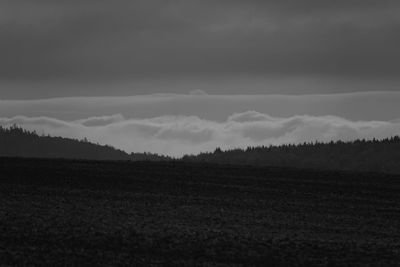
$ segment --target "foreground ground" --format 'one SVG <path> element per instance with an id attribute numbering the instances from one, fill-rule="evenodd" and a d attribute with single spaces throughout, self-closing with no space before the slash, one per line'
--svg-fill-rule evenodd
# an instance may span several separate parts
<path id="1" fill-rule="evenodd" d="M 400 264 L 400 177 L 380 174 L 310 171 L 289 169 L 234 167 L 176 163 L 145 163 L 15 159 L 0 158 L 0 265 L 129 265 L 172 265 L 208 266 L 241 265 L 279 266 L 348 265 L 395 266 Z"/>

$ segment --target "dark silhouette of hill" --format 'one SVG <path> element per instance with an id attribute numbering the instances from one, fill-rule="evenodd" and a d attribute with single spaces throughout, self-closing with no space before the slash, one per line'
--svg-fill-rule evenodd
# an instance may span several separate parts
<path id="1" fill-rule="evenodd" d="M 298 145 L 290 145 L 250 147 L 246 149 L 236 149 L 224 151 L 218 148 L 214 152 L 208 153 L 202 153 L 196 156 L 187 156 L 183 157 L 183 161 L 196 162 L 202 162 L 226 164 L 242 165 L 290 167 L 312 169 L 339 170 L 396 173 L 400 173 L 400 136 L 395 137 L 379 140 L 358 140 L 350 142 L 344 142 L 340 141 L 327 143 L 306 143 Z"/>
<path id="2" fill-rule="evenodd" d="M 179 160 L 186 162 L 260 166 L 285 167 L 308 169 L 339 170 L 396 173 L 400 173 L 400 136 L 379 140 L 357 140 L 350 142 L 341 141 L 326 143 L 305 143 L 297 145 L 292 144 L 277 146 L 269 146 L 249 147 L 245 149 L 235 149 L 223 151 L 219 148 L 212 152 L 184 156 Z M 164 161 L 173 159 L 167 156 L 149 153 L 128 153 L 110 146 L 90 143 L 87 139 L 81 140 L 41 135 L 23 129 L 17 126 L 6 128 L 0 126 L 0 156 L 13 157 L 56 158 L 84 159 L 93 160 L 122 160 L 145 161 Z"/>
<path id="3" fill-rule="evenodd" d="M 23 129 L 17 126 L 13 126 L 9 128 L 1 127 L 0 125 L 0 156 L 15 157 L 53 158 L 89 159 L 90 160 L 165 160 L 169 157 L 148 153 L 133 153 L 129 154 L 123 151 L 107 145 L 102 145 L 90 143 L 87 139 L 82 140 L 70 139 L 68 138 L 39 135 L 35 132 L 31 132 Z"/>

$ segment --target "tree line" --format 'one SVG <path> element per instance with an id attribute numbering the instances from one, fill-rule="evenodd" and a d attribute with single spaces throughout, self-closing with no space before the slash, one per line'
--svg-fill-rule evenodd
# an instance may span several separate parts
<path id="1" fill-rule="evenodd" d="M 9 127 L 4 127 L 0 126 L 0 156 L 17 157 L 60 158 L 99 160 L 166 160 L 170 158 L 161 155 L 150 153 L 128 153 L 108 145 L 95 144 L 90 142 L 85 138 L 81 140 L 59 137 L 55 137 L 43 134 L 41 135 L 34 131 L 28 131 L 16 125 Z"/>
<path id="2" fill-rule="evenodd" d="M 337 170 L 349 170 L 377 172 L 400 173 L 400 136 L 394 136 L 389 138 L 378 140 L 379 139 L 365 140 L 365 139 L 346 142 L 340 141 L 333 141 L 326 143 L 318 142 L 314 142 L 298 144 L 288 144 L 277 146 L 265 146 L 249 147 L 245 149 L 234 149 L 223 151 L 218 147 L 214 152 L 204 153 L 193 156 L 184 156 L 182 160 L 192 162 L 201 162 L 227 164 L 242 165 L 271 166 L 303 168 Z"/>
<path id="3" fill-rule="evenodd" d="M 0 156 L 19 157 L 60 158 L 103 160 L 163 161 L 175 161 L 237 165 L 268 166 L 334 170 L 349 170 L 394 173 L 400 173 L 400 137 L 396 136 L 379 140 L 375 139 L 369 140 L 356 140 L 347 142 L 339 141 L 324 143 L 316 142 L 297 144 L 288 144 L 277 146 L 259 146 L 242 149 L 232 149 L 223 151 L 219 147 L 212 152 L 207 152 L 196 155 L 186 155 L 179 159 L 174 159 L 168 156 L 152 153 L 127 153 L 111 146 L 91 143 L 85 138 L 81 140 L 45 135 L 40 135 L 34 131 L 28 131 L 14 125 L 10 127 L 0 127 Z"/>

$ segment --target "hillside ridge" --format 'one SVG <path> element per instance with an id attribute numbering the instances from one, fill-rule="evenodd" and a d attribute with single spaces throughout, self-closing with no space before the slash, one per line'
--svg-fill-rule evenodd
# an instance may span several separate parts
<path id="1" fill-rule="evenodd" d="M 340 141 L 325 143 L 313 142 L 315 143 L 290 144 L 275 146 L 265 146 L 249 147 L 245 149 L 234 149 L 222 151 L 219 147 L 212 152 L 206 152 L 195 155 L 186 155 L 178 159 L 174 159 L 168 156 L 151 153 L 129 153 L 111 146 L 91 143 L 86 138 L 81 140 L 37 134 L 14 125 L 8 128 L 0 126 L 0 156 L 7 157 L 52 158 L 82 159 L 89 160 L 117 160 L 140 161 L 176 161 L 231 165 L 240 165 L 282 167 L 288 167 L 304 169 L 340 170 L 353 171 L 396 173 L 400 173 L 400 137 L 396 136 L 380 140 L 375 139 L 369 140 L 358 140 L 346 142 Z"/>

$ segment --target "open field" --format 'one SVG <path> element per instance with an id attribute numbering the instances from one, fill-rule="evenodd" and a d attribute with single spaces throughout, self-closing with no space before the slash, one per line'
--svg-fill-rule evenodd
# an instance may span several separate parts
<path id="1" fill-rule="evenodd" d="M 383 174 L 317 171 L 276 168 L 231 167 L 206 164 L 131 162 L 113 162 L 0 158 L 0 265 L 151 265 L 193 265 L 197 266 L 252 265 L 321 266 L 350 265 L 395 266 L 400 264 L 400 176 Z"/>

